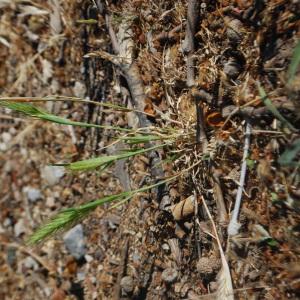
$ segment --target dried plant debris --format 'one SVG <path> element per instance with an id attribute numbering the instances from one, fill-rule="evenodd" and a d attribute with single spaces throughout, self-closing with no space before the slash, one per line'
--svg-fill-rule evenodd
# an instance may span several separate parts
<path id="1" fill-rule="evenodd" d="M 299 173 L 300 144 L 299 41 L 300 34 L 299 1 L 192 1 L 153 1 L 137 0 L 115 1 L 89 0 L 14 1 L 0 0 L 0 286 L 0 299 L 296 299 L 300 298 L 299 243 L 300 178 Z M 41 242 L 38 246 L 27 246 L 29 236 L 32 243 Z"/>

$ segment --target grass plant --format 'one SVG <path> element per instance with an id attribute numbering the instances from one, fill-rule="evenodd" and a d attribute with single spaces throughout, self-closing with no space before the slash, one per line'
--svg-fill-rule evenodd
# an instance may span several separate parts
<path id="1" fill-rule="evenodd" d="M 89 171 L 95 169 L 105 170 L 117 161 L 130 158 L 148 152 L 162 148 L 174 142 L 179 135 L 176 135 L 174 130 L 170 130 L 171 134 L 167 129 L 160 131 L 157 129 L 150 132 L 150 133 L 141 129 L 136 130 L 112 126 L 107 126 L 74 121 L 52 114 L 28 102 L 59 101 L 66 101 L 71 99 L 69 98 L 60 97 L 50 98 L 8 98 L 0 98 L 0 106 L 4 107 L 25 115 L 29 117 L 63 125 L 77 126 L 81 127 L 107 129 L 116 131 L 115 142 L 122 141 L 126 145 L 134 147 L 122 150 L 122 152 L 114 155 L 106 155 L 79 161 L 68 163 L 54 164 L 62 166 L 71 171 Z M 69 228 L 79 222 L 97 207 L 101 205 L 113 202 L 124 203 L 138 193 L 150 190 L 171 180 L 177 177 L 178 175 L 171 178 L 165 179 L 148 186 L 145 186 L 139 189 L 108 196 L 87 203 L 79 206 L 66 209 L 59 212 L 48 221 L 37 229 L 28 239 L 28 244 L 32 245 L 40 242 L 59 231 Z M 131 111 L 122 107 L 111 104 L 106 104 L 108 108 L 124 111 Z M 141 148 L 137 148 L 136 146 L 140 144 L 148 144 L 151 142 L 159 142 L 151 147 Z M 71 98 L 73 102 L 86 102 L 81 99 Z M 120 132 L 126 135 L 119 136 Z M 92 102 L 87 99 L 87 103 Z"/>

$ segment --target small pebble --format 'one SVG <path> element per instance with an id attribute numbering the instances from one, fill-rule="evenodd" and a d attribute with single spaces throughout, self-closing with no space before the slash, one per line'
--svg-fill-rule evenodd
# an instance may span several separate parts
<path id="1" fill-rule="evenodd" d="M 7 145 L 4 143 L 0 143 L 0 151 L 6 151 L 7 149 Z"/>
<path id="2" fill-rule="evenodd" d="M 85 279 L 86 275 L 84 272 L 77 272 L 77 280 L 79 281 L 83 281 Z"/>
<path id="3" fill-rule="evenodd" d="M 134 288 L 134 284 L 133 279 L 131 276 L 126 276 L 122 278 L 120 284 L 122 288 L 123 291 L 128 294 L 132 292 Z"/>
<path id="4" fill-rule="evenodd" d="M 3 132 L 2 135 L 2 139 L 4 143 L 9 143 L 10 142 L 12 138 L 11 134 L 7 132 Z"/>
<path id="5" fill-rule="evenodd" d="M 172 268 L 169 268 L 165 269 L 162 273 L 162 280 L 166 282 L 167 283 L 173 283 L 177 280 L 178 276 L 178 273 L 176 269 Z"/>
<path id="6" fill-rule="evenodd" d="M 55 206 L 55 201 L 54 197 L 50 197 L 52 196 L 46 198 L 46 206 L 50 208 L 54 208 Z"/>
<path id="7" fill-rule="evenodd" d="M 14 233 L 16 237 L 18 237 L 24 233 L 25 233 L 25 224 L 23 219 L 19 219 L 17 223 L 14 226 Z"/>
<path id="8" fill-rule="evenodd" d="M 169 245 L 166 243 L 165 242 L 162 246 L 162 249 L 166 251 L 169 251 L 170 249 Z"/>
<path id="9" fill-rule="evenodd" d="M 84 98 L 86 93 L 86 88 L 84 84 L 78 81 L 76 81 L 74 86 L 73 91 L 75 96 L 80 98 Z"/>
<path id="10" fill-rule="evenodd" d="M 88 254 L 87 253 L 84 257 L 87 263 L 91 263 L 89 262 L 93 261 L 93 257 L 90 255 Z"/>
<path id="11" fill-rule="evenodd" d="M 28 200 L 32 202 L 36 202 L 38 199 L 42 198 L 41 191 L 35 188 L 28 186 L 26 186 L 23 190 L 24 192 L 27 196 Z"/>
<path id="12" fill-rule="evenodd" d="M 28 256 L 23 262 L 25 267 L 28 269 L 30 269 L 35 270 L 35 271 L 39 269 L 39 265 L 32 257 Z"/>
<path id="13" fill-rule="evenodd" d="M 8 227 L 12 225 L 12 220 L 9 218 L 5 218 L 3 222 L 3 226 L 6 227 Z"/>

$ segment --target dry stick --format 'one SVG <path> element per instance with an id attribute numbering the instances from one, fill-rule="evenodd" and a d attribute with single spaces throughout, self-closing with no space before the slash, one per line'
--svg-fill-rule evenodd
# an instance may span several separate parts
<path id="1" fill-rule="evenodd" d="M 201 241 L 199 229 L 197 231 L 196 223 L 199 227 L 197 228 L 200 228 L 199 224 L 200 224 L 198 213 L 198 196 L 197 189 L 195 189 L 194 192 L 194 199 L 195 197 L 194 204 L 194 218 L 195 234 L 195 238 L 197 249 L 198 258 L 201 257 L 201 250 L 200 239 Z M 193 180 L 195 187 L 196 185 L 196 181 L 194 180 L 195 176 L 194 171 L 193 173 Z"/>
<path id="2" fill-rule="evenodd" d="M 217 209 L 218 211 L 218 222 L 222 225 L 226 224 L 226 223 L 228 220 L 228 215 L 227 213 L 222 190 L 221 188 L 220 177 L 219 171 L 218 173 L 217 170 L 212 170 L 213 187 L 213 191 L 215 196 Z"/>
<path id="3" fill-rule="evenodd" d="M 188 0 L 188 10 L 187 17 L 186 34 L 185 39 L 182 47 L 184 52 L 187 53 L 187 86 L 191 89 L 191 93 L 192 97 L 195 102 L 196 106 L 197 119 L 196 134 L 196 142 L 203 142 L 203 149 L 205 149 L 207 144 L 207 139 L 205 131 L 204 122 L 203 112 L 201 100 L 194 91 L 193 87 L 195 86 L 195 77 L 194 62 L 195 42 L 196 24 L 197 26 L 199 7 L 199 1 L 195 0 Z"/>
<path id="4" fill-rule="evenodd" d="M 251 126 L 247 121 L 246 125 L 245 140 L 243 157 L 242 162 L 241 171 L 238 189 L 234 208 L 232 215 L 231 220 L 228 227 L 228 234 L 229 236 L 233 236 L 237 235 L 240 227 L 240 225 L 238 222 L 238 217 L 241 204 L 241 202 L 243 190 L 245 179 L 247 167 L 247 163 L 246 158 L 247 160 L 250 144 Z"/>
<path id="5" fill-rule="evenodd" d="M 196 142 L 202 142 L 203 147 L 202 145 L 203 152 L 206 152 L 206 149 L 208 142 L 205 130 L 203 108 L 203 100 L 206 100 L 202 97 L 202 93 L 199 92 L 194 89 L 192 89 L 192 97 L 193 97 L 196 104 L 197 119 L 196 136 Z"/>
<path id="6" fill-rule="evenodd" d="M 195 50 L 195 43 L 194 39 L 196 31 L 196 26 L 198 18 L 198 13 L 199 1 L 195 0 L 188 0 L 188 4 L 187 23 L 186 34 L 184 42 L 182 47 L 184 52 L 188 54 L 187 61 L 187 84 L 190 89 L 193 85 L 194 87 L 194 59 L 193 55 Z"/>
<path id="7" fill-rule="evenodd" d="M 124 19 L 120 25 L 118 35 L 116 35 L 109 18 L 106 18 L 107 26 L 113 45 L 114 51 L 118 55 L 113 58 L 110 55 L 110 60 L 117 66 L 120 68 L 125 77 L 128 84 L 133 103 L 135 108 L 144 113 L 144 111 L 146 100 L 145 90 L 143 82 L 140 76 L 139 68 L 133 60 L 133 46 L 131 43 L 133 34 L 128 20 Z M 156 167 L 160 162 L 160 158 L 158 153 L 154 151 L 150 152 L 151 164 L 151 174 L 156 178 L 164 178 L 164 173 L 162 167 Z M 151 123 L 143 113 L 137 113 L 141 127 L 152 127 Z M 159 199 L 162 197 L 164 186 L 160 186 L 155 189 Z M 153 146 L 153 142 L 150 142 L 145 145 L 149 147 Z"/>
<path id="8" fill-rule="evenodd" d="M 266 107 L 265 106 L 259 107 L 254 107 L 250 106 L 246 105 L 239 107 L 237 107 L 234 105 L 227 106 L 222 109 L 222 116 L 225 117 L 230 117 L 237 114 L 241 114 L 246 116 L 249 117 L 258 117 L 266 115 L 271 114 L 270 110 Z M 272 104 L 278 109 L 284 109 L 288 111 L 295 111 L 296 108 L 294 103 L 293 102 L 288 100 L 289 99 L 282 98 L 284 99 L 278 99 L 273 101 Z"/>
<path id="9" fill-rule="evenodd" d="M 30 256 L 35 260 L 50 273 L 54 273 L 55 271 L 55 266 L 50 264 L 43 258 L 32 251 L 32 249 L 29 249 L 17 243 L 3 242 L 3 240 L 0 244 L 1 245 L 8 247 L 14 248 L 21 252 L 22 252 Z"/>

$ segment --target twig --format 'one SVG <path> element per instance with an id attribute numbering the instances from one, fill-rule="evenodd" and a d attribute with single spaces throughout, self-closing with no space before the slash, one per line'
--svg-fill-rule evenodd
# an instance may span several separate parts
<path id="1" fill-rule="evenodd" d="M 46 260 L 32 251 L 32 250 L 25 247 L 16 243 L 2 242 L 4 241 L 0 242 L 3 246 L 14 248 L 21 252 L 22 252 L 30 256 L 35 260 L 50 273 L 54 273 L 55 271 L 55 267 L 54 265 L 50 265 Z"/>
<path id="2" fill-rule="evenodd" d="M 248 155 L 250 144 L 251 126 L 247 121 L 246 125 L 245 142 L 244 146 L 244 150 L 242 162 L 241 171 L 238 189 L 234 208 L 232 215 L 231 220 L 228 227 L 228 234 L 229 236 L 233 236 L 237 235 L 240 227 L 240 225 L 238 222 L 238 217 L 241 204 L 241 202 L 243 190 L 245 179 L 247 167 L 247 163 L 246 160 Z"/>
<path id="3" fill-rule="evenodd" d="M 194 86 L 194 59 L 193 55 L 195 50 L 195 43 L 194 39 L 196 30 L 196 26 L 198 19 L 198 11 L 199 1 L 195 0 L 189 0 L 188 3 L 187 23 L 186 30 L 186 36 L 182 46 L 183 52 L 187 53 L 188 54 L 187 61 L 187 83 L 188 87 L 190 87 Z"/>
<path id="4" fill-rule="evenodd" d="M 270 110 L 266 107 L 265 106 L 261 107 L 253 107 L 249 106 L 237 107 L 234 105 L 229 105 L 231 106 L 224 107 L 222 111 L 222 116 L 225 117 L 230 117 L 234 115 L 239 114 L 249 117 L 259 117 L 271 114 Z M 278 99 L 273 101 L 273 105 L 278 109 L 284 109 L 288 111 L 292 111 L 292 112 L 296 110 L 295 104 L 287 99 L 283 98 L 284 99 Z"/>
<path id="5" fill-rule="evenodd" d="M 203 111 L 203 104 L 206 99 L 203 92 L 201 91 L 197 91 L 196 88 L 192 88 L 192 92 L 191 93 L 196 105 L 197 118 L 196 133 L 196 142 L 198 143 L 202 142 L 202 149 L 205 154 L 206 151 L 206 147 L 207 149 L 208 142 L 205 130 L 204 116 Z"/>
<path id="6" fill-rule="evenodd" d="M 204 119 L 201 98 L 197 95 L 195 87 L 195 77 L 194 62 L 195 40 L 196 26 L 198 21 L 199 1 L 195 0 L 189 0 L 188 3 L 187 21 L 186 30 L 186 34 L 185 39 L 182 46 L 183 52 L 187 54 L 187 85 L 191 90 L 191 95 L 194 101 L 195 101 L 197 117 L 196 132 L 196 139 L 197 143 L 202 142 L 202 147 L 205 151 L 207 144 L 207 138 L 205 132 L 204 123 Z"/>
<path id="7" fill-rule="evenodd" d="M 105 16 L 106 26 L 108 30 L 108 31 L 115 54 L 119 54 L 120 52 L 120 48 L 119 44 L 117 40 L 117 38 L 112 26 L 111 22 L 111 18 L 107 13 Z"/>
<path id="8" fill-rule="evenodd" d="M 198 194 L 196 189 L 195 188 L 194 195 L 195 199 L 194 204 L 194 218 L 195 224 L 199 225 L 200 223 L 198 215 Z M 197 249 L 198 259 L 201 255 L 201 251 L 200 238 L 199 227 L 195 226 L 195 238 Z M 196 183 L 193 179 L 195 186 L 196 184 Z M 193 178 L 195 177 L 193 173 Z"/>
<path id="9" fill-rule="evenodd" d="M 213 191 L 215 196 L 216 204 L 218 212 L 218 222 L 223 225 L 228 221 L 228 215 L 227 213 L 223 195 L 220 182 L 220 174 L 217 172 L 218 171 L 213 169 L 212 171 L 213 185 Z"/>

